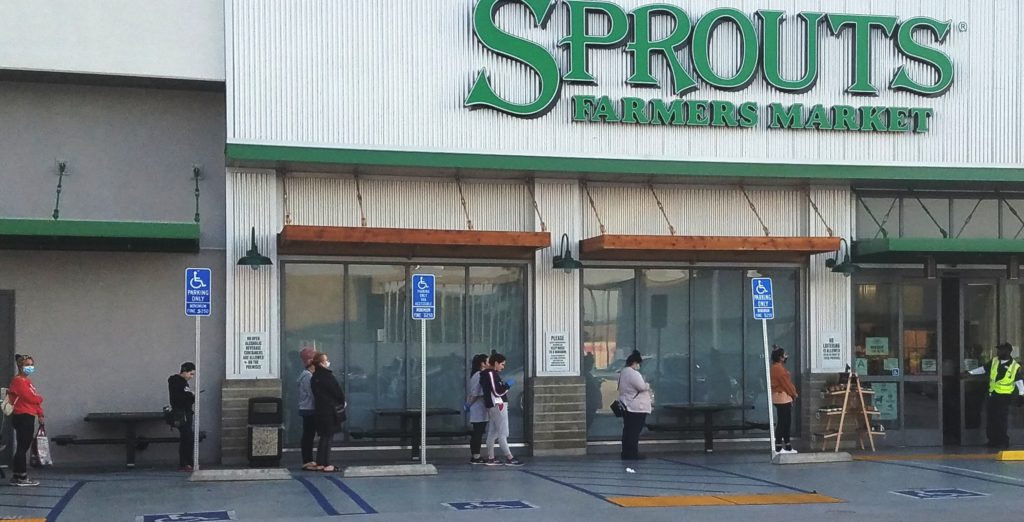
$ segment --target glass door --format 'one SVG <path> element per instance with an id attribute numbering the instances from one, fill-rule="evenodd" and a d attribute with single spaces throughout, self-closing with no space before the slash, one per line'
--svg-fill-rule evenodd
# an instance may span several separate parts
<path id="1" fill-rule="evenodd" d="M 965 280 L 961 282 L 961 321 L 960 372 L 975 368 L 991 360 L 994 355 L 994 348 L 999 342 L 999 299 L 998 282 L 994 280 Z M 988 376 L 983 375 L 964 378 L 960 391 L 960 408 L 961 416 L 960 441 L 962 445 L 980 445 L 986 443 L 985 428 L 985 406 L 988 382 Z"/>

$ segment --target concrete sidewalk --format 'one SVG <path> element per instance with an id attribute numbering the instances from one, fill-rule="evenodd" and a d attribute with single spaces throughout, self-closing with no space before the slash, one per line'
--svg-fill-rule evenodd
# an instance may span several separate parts
<path id="1" fill-rule="evenodd" d="M 633 519 L 640 520 L 776 520 L 799 521 L 838 520 L 955 520 L 1024 521 L 1024 462 L 996 462 L 994 454 L 943 452 L 940 447 L 925 450 L 856 454 L 853 462 L 806 465 L 773 466 L 764 453 L 668 454 L 629 464 L 604 456 L 529 459 L 520 468 L 472 466 L 461 461 L 436 461 L 439 475 L 424 477 L 345 478 L 340 474 L 294 471 L 290 480 L 258 482 L 189 482 L 187 474 L 153 469 L 107 471 L 47 469 L 34 475 L 43 484 L 36 488 L 0 487 L 0 519 L 45 519 L 51 521 L 137 521 L 180 520 L 310 521 L 339 516 L 395 520 L 478 520 L 485 508 L 489 519 L 545 521 L 586 517 L 588 521 Z M 183 516 L 189 512 L 204 512 L 204 516 Z"/>

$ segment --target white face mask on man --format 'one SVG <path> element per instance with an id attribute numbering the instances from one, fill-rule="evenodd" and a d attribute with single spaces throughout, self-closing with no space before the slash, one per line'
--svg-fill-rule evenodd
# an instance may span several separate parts
<path id="1" fill-rule="evenodd" d="M 331 362 L 328 360 L 323 363 L 323 367 L 325 368 L 329 368 L 331 366 Z"/>

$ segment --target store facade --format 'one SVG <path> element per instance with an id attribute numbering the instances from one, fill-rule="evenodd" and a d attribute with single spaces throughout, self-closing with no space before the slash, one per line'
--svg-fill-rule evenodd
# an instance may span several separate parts
<path id="1" fill-rule="evenodd" d="M 509 356 L 508 374 L 516 380 L 511 437 L 537 454 L 575 454 L 613 446 L 619 429 L 608 408 L 625 355 L 640 348 L 659 404 L 734 403 L 731 423 L 761 423 L 767 418 L 762 335 L 750 308 L 750 278 L 769 275 L 776 282 L 776 318 L 768 323 L 770 341 L 788 348 L 802 394 L 798 425 L 802 441 L 814 441 L 819 388 L 849 365 L 861 368 L 891 401 L 883 415 L 888 444 L 932 444 L 953 428 L 942 367 L 982 359 L 994 338 L 1019 342 L 1018 235 L 1010 192 L 1024 188 L 1016 124 L 1021 112 L 1017 61 L 995 62 L 991 52 L 1023 15 L 1017 7 L 947 1 L 913 8 L 893 3 L 870 13 L 823 12 L 818 2 L 796 1 L 791 11 L 697 3 L 462 0 L 389 4 L 229 2 L 227 10 L 227 351 L 222 444 L 227 461 L 244 448 L 244 419 L 230 414 L 248 394 L 274 392 L 291 399 L 301 347 L 310 346 L 329 352 L 350 397 L 349 433 L 382 427 L 375 410 L 418 406 L 420 365 L 426 365 L 428 406 L 459 409 L 471 354 L 498 350 Z M 424 270 L 439 277 L 439 317 L 429 326 L 427 361 L 419 361 L 419 330 L 409 317 L 409 277 Z M 947 201 L 945 234 L 918 237 L 921 217 L 909 204 L 919 198 Z M 955 421 L 966 445 L 975 419 L 966 384 Z M 253 233 L 258 250 L 274 263 L 254 270 L 233 263 L 251 247 Z M 950 231 L 964 203 L 983 200 L 965 227 Z M 346 438 L 338 441 L 347 448 L 381 448 L 394 442 Z M 843 268 L 862 267 L 851 279 L 825 265 L 830 258 Z M 737 430 L 727 436 L 742 440 L 763 438 L 765 432 Z M 988 229 L 996 223 L 998 234 L 980 243 L 967 239 Z M 462 426 L 461 417 L 439 419 L 439 429 Z M 991 298 L 998 320 L 974 302 Z M 653 419 L 677 420 L 656 409 Z M 976 280 L 993 285 L 985 296 Z"/>

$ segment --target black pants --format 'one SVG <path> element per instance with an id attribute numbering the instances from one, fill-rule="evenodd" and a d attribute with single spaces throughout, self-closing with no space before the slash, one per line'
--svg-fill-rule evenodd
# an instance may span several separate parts
<path id="1" fill-rule="evenodd" d="M 178 427 L 179 435 L 179 467 L 193 466 L 194 440 L 194 415 L 189 413 L 184 416 L 185 421 Z"/>
<path id="2" fill-rule="evenodd" d="M 639 413 L 626 411 L 623 417 L 622 448 L 621 459 L 635 459 L 639 457 L 639 437 L 645 424 L 647 413 Z"/>
<path id="3" fill-rule="evenodd" d="M 316 464 L 320 466 L 326 466 L 330 465 L 330 454 L 333 437 L 333 432 L 318 430 L 319 440 L 317 448 Z"/>
<path id="4" fill-rule="evenodd" d="M 309 415 L 301 416 L 302 422 L 301 449 L 302 460 L 303 464 L 313 462 L 313 448 L 316 431 L 315 417 L 311 414 Z"/>
<path id="5" fill-rule="evenodd" d="M 15 432 L 16 446 L 12 468 L 14 478 L 27 478 L 27 465 L 28 453 L 34 440 L 36 432 L 35 425 L 35 416 L 27 414 L 16 414 L 11 416 L 13 428 Z"/>
<path id="6" fill-rule="evenodd" d="M 776 450 L 781 449 L 784 443 L 786 449 L 790 449 L 790 434 L 792 419 L 792 403 L 786 404 L 774 404 L 777 416 L 775 430 L 775 442 Z"/>
<path id="7" fill-rule="evenodd" d="M 475 422 L 471 423 L 473 428 L 471 436 L 471 440 L 470 444 L 471 448 L 471 455 L 476 456 L 480 455 L 481 451 L 482 440 L 487 428 L 488 422 L 484 421 L 485 422 Z"/>
<path id="8" fill-rule="evenodd" d="M 986 430 L 988 442 L 989 446 L 1001 448 L 1005 448 L 1009 446 L 1008 427 L 1008 411 L 1013 394 L 998 394 L 990 393 L 988 399 L 987 423 Z"/>

